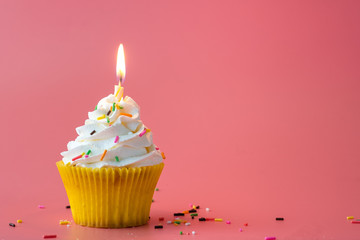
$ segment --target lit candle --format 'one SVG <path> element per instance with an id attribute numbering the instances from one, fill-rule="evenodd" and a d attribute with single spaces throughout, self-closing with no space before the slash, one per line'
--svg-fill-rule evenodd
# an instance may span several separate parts
<path id="1" fill-rule="evenodd" d="M 124 84 L 126 70 L 125 63 L 125 58 L 123 44 L 120 44 L 119 48 L 118 49 L 117 59 L 116 72 L 117 79 L 119 80 L 119 84 L 116 86 L 115 87 L 115 96 L 119 102 L 123 96 L 124 89 L 121 85 L 123 82 Z"/>

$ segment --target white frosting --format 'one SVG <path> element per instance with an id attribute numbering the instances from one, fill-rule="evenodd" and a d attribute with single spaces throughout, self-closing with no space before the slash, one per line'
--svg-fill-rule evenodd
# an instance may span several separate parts
<path id="1" fill-rule="evenodd" d="M 78 136 L 74 141 L 70 141 L 67 146 L 68 150 L 61 153 L 65 165 L 69 163 L 76 166 L 96 168 L 107 167 L 137 167 L 155 165 L 162 162 L 162 157 L 161 152 L 157 150 L 152 140 L 152 132 L 148 130 L 144 132 L 145 127 L 140 119 L 139 112 L 139 107 L 134 100 L 129 97 L 121 98 L 110 95 L 100 100 L 97 106 L 97 110 L 88 113 L 89 119 L 85 120 L 85 125 L 76 128 Z M 92 151 L 87 157 L 83 156 L 73 161 L 74 158 L 84 153 L 86 154 L 90 149 Z M 98 120 L 98 118 L 104 115 L 106 116 L 111 108 L 111 113 L 105 118 Z M 113 111 L 113 102 L 123 109 L 117 108 Z M 107 151 L 103 159 L 101 159 L 105 149 Z M 131 114 L 132 116 L 123 115 L 120 113 Z M 114 143 L 118 135 L 118 141 Z M 91 135 L 94 130 L 97 131 Z M 115 91 L 118 91 L 116 86 Z M 118 157 L 118 162 L 115 157 Z"/>

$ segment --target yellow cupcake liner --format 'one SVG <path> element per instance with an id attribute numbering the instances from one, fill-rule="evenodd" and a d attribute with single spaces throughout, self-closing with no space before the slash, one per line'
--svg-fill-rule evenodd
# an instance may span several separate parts
<path id="1" fill-rule="evenodd" d="M 68 196 L 74 221 L 79 225 L 102 228 L 117 228 L 130 227 L 142 225 L 148 223 L 149 217 L 150 209 L 155 188 L 165 163 L 161 163 L 153 166 L 124 168 L 90 168 L 65 165 L 61 160 L 56 163 Z"/>

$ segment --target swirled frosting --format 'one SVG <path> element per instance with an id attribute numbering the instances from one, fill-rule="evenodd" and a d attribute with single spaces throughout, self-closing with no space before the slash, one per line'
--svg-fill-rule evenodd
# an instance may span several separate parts
<path id="1" fill-rule="evenodd" d="M 98 168 L 105 167 L 137 167 L 155 165 L 162 162 L 162 153 L 154 146 L 152 138 L 152 132 L 146 128 L 140 119 L 139 111 L 139 107 L 135 101 L 128 96 L 124 98 L 112 94 L 100 100 L 95 110 L 88 113 L 89 119 L 86 120 L 84 125 L 76 128 L 78 136 L 74 141 L 70 141 L 67 145 L 68 151 L 62 152 L 64 165 L 69 164 L 84 167 Z M 119 86 L 115 86 L 116 93 Z"/>

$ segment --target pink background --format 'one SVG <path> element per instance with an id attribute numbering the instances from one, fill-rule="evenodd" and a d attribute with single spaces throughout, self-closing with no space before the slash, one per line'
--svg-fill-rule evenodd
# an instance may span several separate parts
<path id="1" fill-rule="evenodd" d="M 360 224 L 352 224 L 345 219 L 350 215 L 360 218 L 359 160 L 360 126 L 360 70 L 359 66 L 360 54 L 360 1 L 87 1 L 0 1 L 0 94 L 1 106 L 0 231 L 0 239 L 41 239 L 43 234 L 57 234 L 59 239 L 261 239 L 267 236 L 275 236 L 279 239 L 360 239 Z M 150 223 L 143 227 L 113 230 L 85 228 L 74 224 L 69 228 L 57 224 L 60 219 L 71 219 L 70 211 L 64 208 L 69 203 L 54 162 L 61 159 L 59 153 L 65 150 L 67 142 L 76 137 L 75 128 L 81 125 L 99 100 L 113 91 L 117 47 L 121 41 L 125 46 L 127 73 L 124 92 L 140 103 L 143 122 L 154 132 L 154 141 L 167 154 L 166 165 L 158 185 L 161 191 L 155 192 Z M 206 217 L 220 217 L 233 222 L 230 226 L 224 223 L 191 221 L 191 226 L 166 226 L 161 231 L 153 228 L 159 216 L 171 221 L 172 213 L 188 209 L 189 202 L 202 206 L 200 215 Z M 190 232 L 194 230 L 198 233 L 194 236 L 180 236 L 179 231 Z M 9 227 L 8 222 L 25 221 L 14 228 Z M 277 216 L 285 217 L 285 222 L 275 222 Z M 46 205 L 46 209 L 37 209 L 38 204 Z M 207 207 L 213 210 L 208 213 L 203 210 Z"/>

